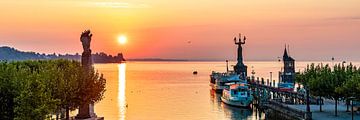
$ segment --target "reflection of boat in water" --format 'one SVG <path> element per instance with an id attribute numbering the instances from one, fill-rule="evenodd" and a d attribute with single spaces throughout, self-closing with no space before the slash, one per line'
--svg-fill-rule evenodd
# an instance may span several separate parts
<path id="1" fill-rule="evenodd" d="M 219 111 L 223 111 L 226 118 L 233 119 L 238 119 L 242 120 L 244 119 L 248 119 L 253 116 L 254 111 L 255 113 L 257 112 L 251 109 L 253 108 L 241 108 L 227 105 L 221 102 L 221 94 L 216 92 L 215 91 L 215 90 L 210 89 L 210 99 L 213 106 L 212 106 L 214 110 Z"/>
<path id="2" fill-rule="evenodd" d="M 210 95 L 212 102 L 221 102 L 221 94 L 216 92 L 215 90 L 211 89 L 210 90 Z"/>
<path id="3" fill-rule="evenodd" d="M 238 83 L 234 84 L 230 84 L 229 87 L 228 87 L 223 90 L 223 94 L 221 98 L 222 102 L 223 102 L 229 105 L 240 107 L 249 107 L 253 100 L 252 92 L 251 91 L 246 83 Z"/>
<path id="4" fill-rule="evenodd" d="M 222 94 L 218 93 L 214 90 L 210 89 L 210 100 L 212 109 L 218 111 L 222 111 L 221 102 L 221 98 L 220 100 L 221 95 Z"/>
<path id="5" fill-rule="evenodd" d="M 250 108 L 240 108 L 227 105 L 223 104 L 222 105 L 223 109 L 226 117 L 232 119 L 237 119 L 242 120 L 249 119 L 249 117 L 252 117 L 254 111 Z"/>
<path id="6" fill-rule="evenodd" d="M 227 86 L 224 84 L 228 83 L 235 82 L 240 82 L 240 79 L 238 74 L 233 71 L 229 71 L 224 73 L 214 72 L 214 70 L 210 76 L 210 84 L 211 88 L 217 92 L 220 92 L 221 94 L 222 90 Z"/>

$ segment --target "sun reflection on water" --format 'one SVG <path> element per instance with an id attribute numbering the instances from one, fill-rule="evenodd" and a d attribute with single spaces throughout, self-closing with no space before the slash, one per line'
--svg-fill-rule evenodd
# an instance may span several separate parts
<path id="1" fill-rule="evenodd" d="M 120 117 L 119 115 L 120 120 L 124 120 L 125 119 L 126 107 L 127 107 L 126 100 L 125 92 L 126 88 L 126 64 L 124 63 L 120 63 L 122 64 L 118 64 L 118 68 L 119 74 L 118 79 L 119 83 L 117 84 L 119 84 L 118 93 L 118 103 L 119 109 L 120 115 L 119 113 Z"/>

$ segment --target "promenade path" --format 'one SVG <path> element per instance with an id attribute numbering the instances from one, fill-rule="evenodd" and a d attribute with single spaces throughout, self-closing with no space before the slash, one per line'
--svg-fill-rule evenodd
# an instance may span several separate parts
<path id="1" fill-rule="evenodd" d="M 320 112 L 319 107 L 319 105 L 310 105 L 313 120 L 351 120 L 351 112 L 345 112 L 347 108 L 344 102 L 339 102 L 338 107 L 338 116 L 335 116 L 335 107 L 334 102 L 329 100 L 325 100 L 324 103 L 324 105 L 322 107 L 323 112 Z M 290 107 L 305 111 L 306 111 L 306 105 L 287 105 Z M 360 114 L 354 112 L 354 120 L 360 120 Z M 349 110 L 351 111 L 351 107 L 349 107 Z"/>

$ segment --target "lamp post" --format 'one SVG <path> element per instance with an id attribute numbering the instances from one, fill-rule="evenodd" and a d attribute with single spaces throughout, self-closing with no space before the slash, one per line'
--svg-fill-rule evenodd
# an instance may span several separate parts
<path id="1" fill-rule="evenodd" d="M 226 60 L 226 69 L 228 73 L 229 71 L 228 64 L 228 60 Z"/>
<path id="2" fill-rule="evenodd" d="M 270 81 L 272 81 L 272 72 L 270 72 Z"/>
<path id="3" fill-rule="evenodd" d="M 307 85 L 303 86 L 305 87 L 306 93 L 306 112 L 305 119 L 308 120 L 312 118 L 312 113 L 310 111 L 310 102 L 309 97 L 310 99 L 309 92 L 310 91 Z"/>
<path id="4" fill-rule="evenodd" d="M 353 104 L 355 97 L 350 97 L 349 100 L 351 100 L 351 110 L 352 120 L 354 120 L 354 113 L 353 108 Z"/>
<path id="5" fill-rule="evenodd" d="M 306 111 L 309 112 L 310 112 L 310 101 L 309 96 L 310 98 L 309 93 L 309 89 L 307 85 L 305 85 L 306 95 Z"/>

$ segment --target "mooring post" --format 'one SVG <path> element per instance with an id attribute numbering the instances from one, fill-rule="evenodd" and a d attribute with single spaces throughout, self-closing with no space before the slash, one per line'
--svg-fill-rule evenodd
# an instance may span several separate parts
<path id="1" fill-rule="evenodd" d="M 275 87 L 275 80 L 273 80 L 273 87 Z"/>

